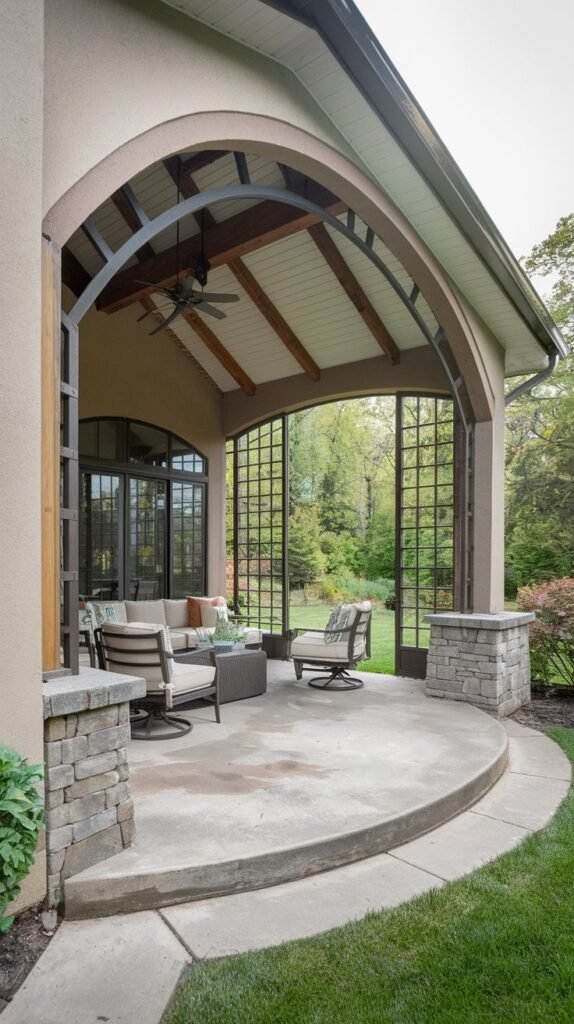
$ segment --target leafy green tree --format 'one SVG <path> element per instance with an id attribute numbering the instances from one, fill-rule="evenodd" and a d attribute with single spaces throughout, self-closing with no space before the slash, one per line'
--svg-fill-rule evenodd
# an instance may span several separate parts
<path id="1" fill-rule="evenodd" d="M 325 570 L 325 559 L 319 543 L 320 529 L 316 510 L 301 505 L 293 513 L 289 521 L 289 579 L 290 587 L 296 589 L 317 581 L 321 578 Z"/>
<path id="2" fill-rule="evenodd" d="M 572 355 L 562 361 L 549 379 L 510 405 L 507 418 L 507 559 L 520 585 L 572 573 L 574 553 L 574 361 Z M 574 341 L 574 213 L 560 220 L 554 232 L 534 248 L 526 263 L 528 272 L 555 276 L 548 306 L 567 341 Z"/>

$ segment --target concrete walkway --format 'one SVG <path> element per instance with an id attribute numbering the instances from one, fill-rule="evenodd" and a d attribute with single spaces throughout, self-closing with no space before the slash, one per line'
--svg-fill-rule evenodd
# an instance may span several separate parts
<path id="1" fill-rule="evenodd" d="M 504 724 L 510 741 L 510 766 L 498 783 L 468 811 L 424 836 L 384 854 L 319 875 L 275 887 L 151 911 L 87 921 L 65 922 L 17 995 L 1 1017 L 4 1024 L 158 1024 L 186 964 L 202 959 L 224 956 L 312 935 L 362 917 L 369 911 L 392 907 L 414 896 L 466 874 L 517 845 L 524 838 L 547 823 L 567 793 L 570 783 L 570 763 L 557 745 L 539 732 L 508 722 Z"/>

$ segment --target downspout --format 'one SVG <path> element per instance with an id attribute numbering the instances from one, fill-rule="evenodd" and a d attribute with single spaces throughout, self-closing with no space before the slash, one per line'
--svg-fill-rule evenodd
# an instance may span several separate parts
<path id="1" fill-rule="evenodd" d="M 547 367 L 534 376 L 523 382 L 511 391 L 505 398 L 505 407 L 517 398 L 526 393 L 530 392 L 534 387 L 548 378 L 554 371 L 560 359 L 559 352 L 554 352 L 549 358 L 549 363 Z"/>

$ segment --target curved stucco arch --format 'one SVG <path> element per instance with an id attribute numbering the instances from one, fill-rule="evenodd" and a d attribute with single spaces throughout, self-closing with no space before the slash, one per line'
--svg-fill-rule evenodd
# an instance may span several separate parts
<path id="1" fill-rule="evenodd" d="M 192 149 L 233 149 L 266 156 L 303 172 L 334 192 L 382 239 L 420 289 L 447 338 L 461 375 L 464 379 L 474 419 L 478 421 L 491 420 L 493 413 L 496 393 L 478 341 L 463 308 L 442 269 L 411 226 L 392 202 L 365 172 L 339 151 L 300 129 L 265 116 L 222 111 L 187 115 L 159 125 L 126 142 L 91 169 L 56 202 L 46 216 L 43 230 L 61 246 L 87 217 L 119 187 L 151 164 L 179 151 Z"/>

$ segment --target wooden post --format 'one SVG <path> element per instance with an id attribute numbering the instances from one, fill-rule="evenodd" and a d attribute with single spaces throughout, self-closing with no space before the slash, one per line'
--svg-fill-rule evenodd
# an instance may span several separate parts
<path id="1" fill-rule="evenodd" d="M 42 243 L 42 318 L 41 341 L 41 450 L 42 456 L 41 485 L 42 631 L 42 665 L 44 672 L 60 667 L 60 303 L 61 257 L 59 248 L 44 237 Z"/>

